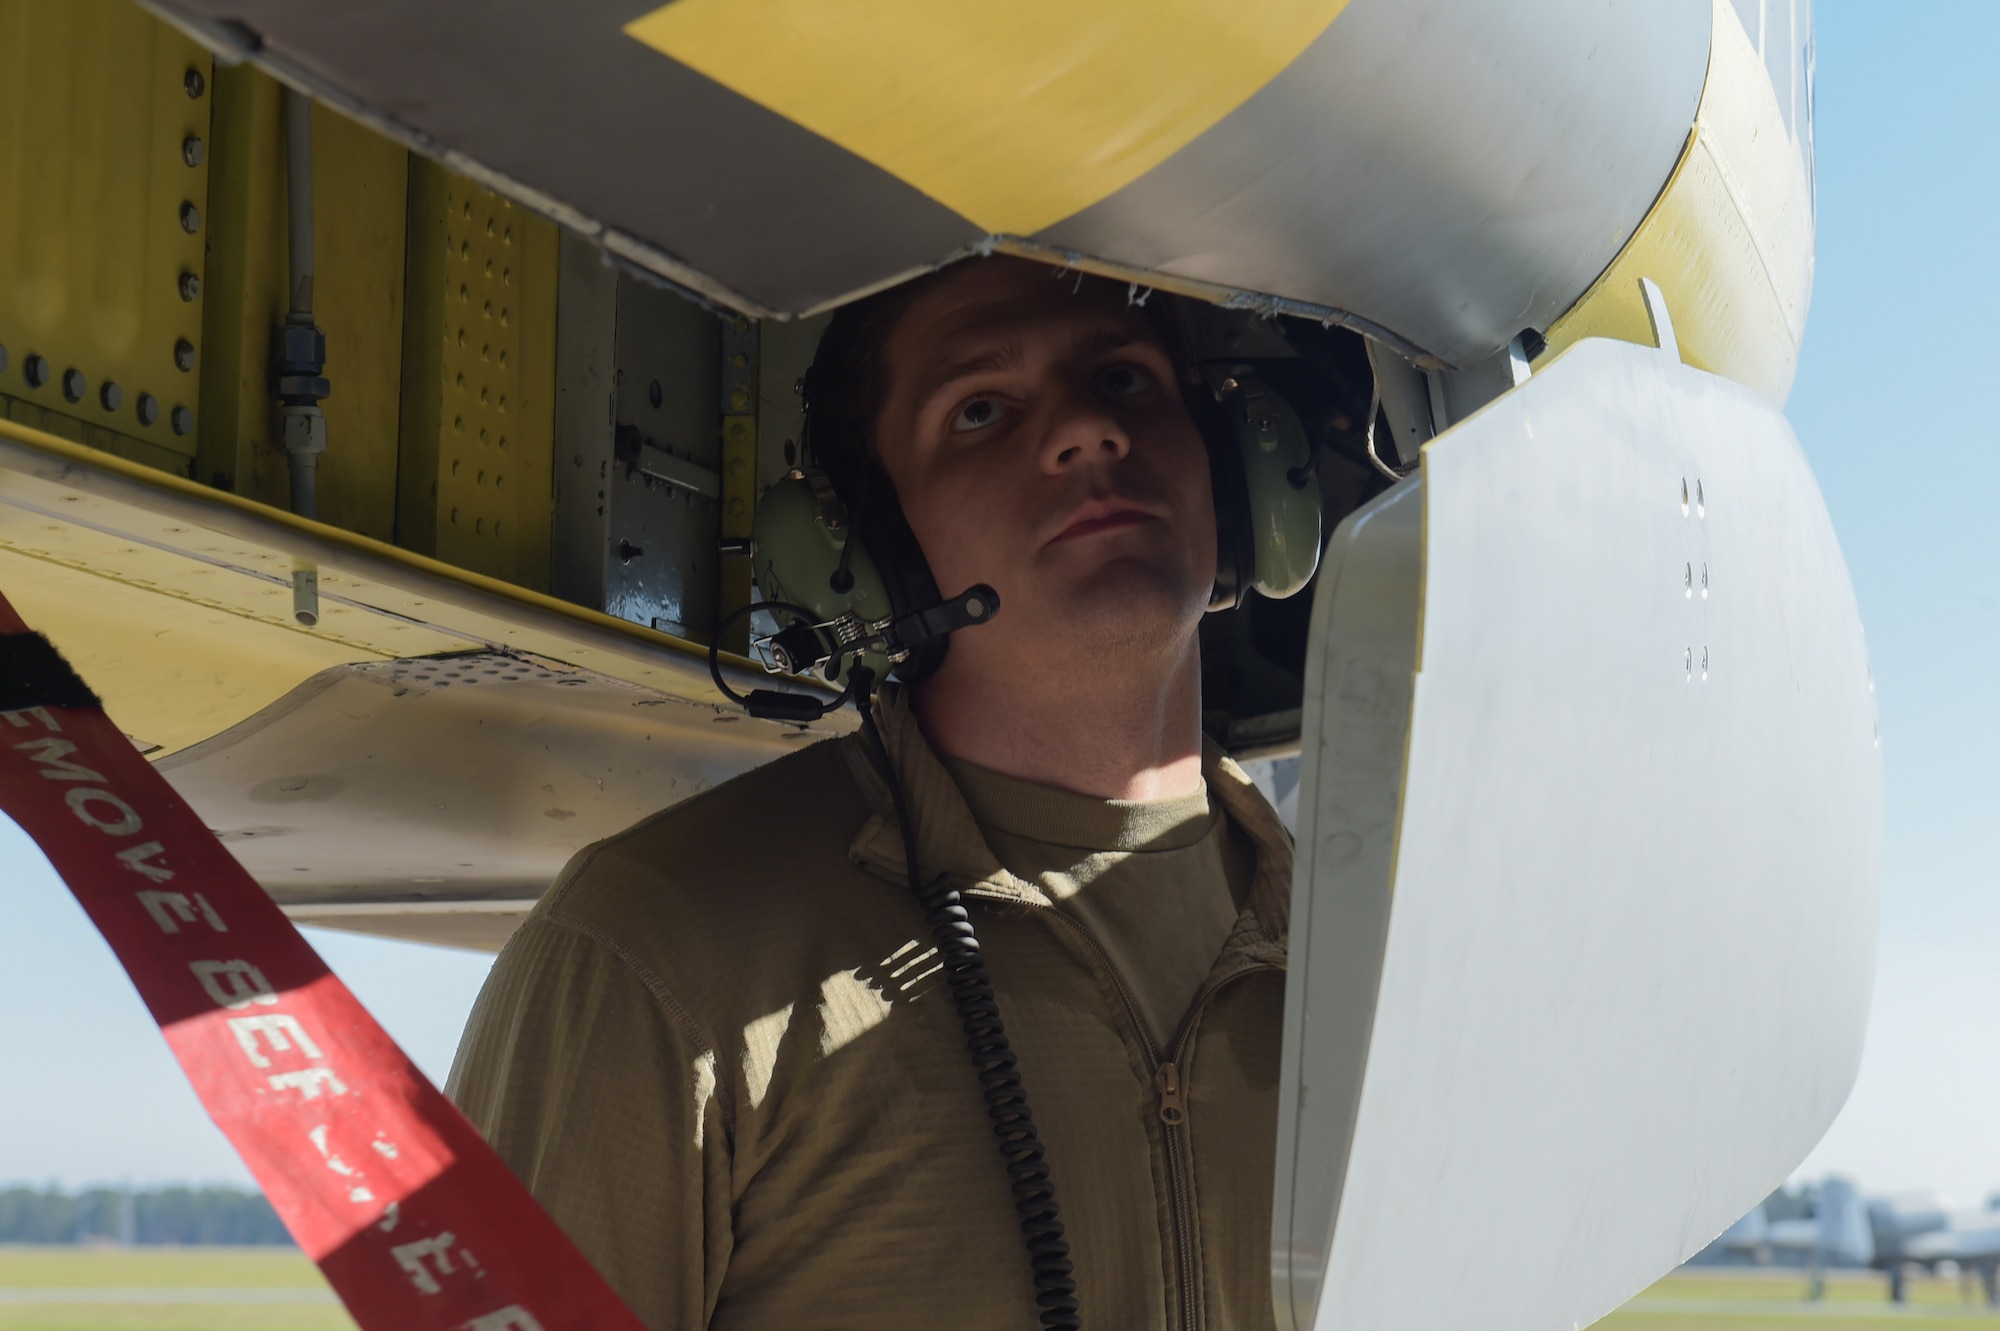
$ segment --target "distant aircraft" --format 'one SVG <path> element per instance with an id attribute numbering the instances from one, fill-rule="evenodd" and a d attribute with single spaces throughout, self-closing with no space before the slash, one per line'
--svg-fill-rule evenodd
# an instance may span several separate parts
<path id="1" fill-rule="evenodd" d="M 1766 1263 L 1782 1258 L 1803 1259 L 1811 1273 L 1813 1298 L 1821 1296 L 1825 1268 L 1871 1266 L 1886 1272 L 1890 1301 L 1906 1302 L 1909 1269 L 1917 1266 L 1935 1275 L 1946 1261 L 1965 1273 L 1977 1273 L 1988 1306 L 2000 1306 L 2000 1197 L 1989 1198 L 1986 1208 L 1951 1210 L 1933 1193 L 1904 1193 L 1864 1198 L 1853 1181 L 1835 1175 L 1817 1186 L 1809 1215 L 1774 1219 L 1767 1215 L 1768 1198 L 1720 1235 L 1713 1247 Z"/>

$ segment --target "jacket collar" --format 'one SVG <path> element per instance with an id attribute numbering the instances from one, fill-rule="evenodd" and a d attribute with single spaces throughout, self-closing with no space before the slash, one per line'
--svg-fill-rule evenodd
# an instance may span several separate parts
<path id="1" fill-rule="evenodd" d="M 957 785 L 926 740 L 908 704 L 907 691 L 891 685 L 878 697 L 874 715 L 912 813 L 920 862 L 926 874 L 946 873 L 976 892 L 1041 905 L 1053 904 L 1039 888 L 1006 872 L 986 842 Z M 1251 840 L 1257 851 L 1257 867 L 1248 900 L 1224 951 L 1254 953 L 1250 959 L 1282 962 L 1289 916 L 1293 854 L 1291 834 L 1240 766 L 1205 740 L 1203 771 L 1211 796 Z M 850 859 L 900 887 L 907 882 L 904 849 L 892 798 L 865 734 L 857 732 L 841 740 L 855 779 L 876 811 L 850 842 Z"/>

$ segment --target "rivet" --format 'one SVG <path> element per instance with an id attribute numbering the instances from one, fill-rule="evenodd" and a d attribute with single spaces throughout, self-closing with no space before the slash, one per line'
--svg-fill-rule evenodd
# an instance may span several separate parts
<path id="1" fill-rule="evenodd" d="M 488 344 L 482 346 L 480 354 L 482 361 L 491 361 L 491 346 Z"/>
<path id="2" fill-rule="evenodd" d="M 497 441 L 497 446 L 500 451 L 505 451 L 508 446 L 508 438 L 504 435 L 500 435 Z"/>
<path id="3" fill-rule="evenodd" d="M 1701 481 L 1697 477 L 1695 492 L 1695 498 L 1696 516 L 1705 518 L 1705 498 Z"/>
<path id="4" fill-rule="evenodd" d="M 475 480 L 478 486 L 484 487 L 486 483 L 486 473 L 482 470 L 477 473 Z"/>
<path id="5" fill-rule="evenodd" d="M 454 384 L 455 391 L 463 392 L 466 386 L 464 373 L 460 372 L 455 375 Z"/>
<path id="6" fill-rule="evenodd" d="M 479 395 L 480 401 L 482 405 L 487 404 L 490 400 L 490 393 L 488 389 L 481 387 Z"/>
<path id="7" fill-rule="evenodd" d="M 494 476 L 494 486 L 496 490 L 504 487 L 504 474 L 496 472 Z M 496 522 L 496 535 L 498 530 L 498 525 Z"/>
<path id="8" fill-rule="evenodd" d="M 503 307 L 500 313 L 500 320 L 503 326 L 508 325 L 510 321 L 509 316 L 509 312 L 507 308 Z"/>
<path id="9" fill-rule="evenodd" d="M 1707 599 L 1709 592 L 1709 574 L 1707 565 L 1704 563 L 1701 575 L 1701 594 L 1703 599 Z"/>
<path id="10" fill-rule="evenodd" d="M 197 99 L 203 96 L 206 88 L 206 78 L 198 69 L 190 68 L 185 72 L 183 85 L 187 96 L 192 100 Z"/>
<path id="11" fill-rule="evenodd" d="M 180 296 L 186 302 L 191 302 L 199 298 L 201 290 L 201 281 L 198 275 L 190 271 L 185 271 L 180 274 L 177 285 Z"/>
<path id="12" fill-rule="evenodd" d="M 503 528 L 503 522 L 499 519 L 495 519 L 493 535 L 497 538 L 501 536 Z"/>
<path id="13" fill-rule="evenodd" d="M 1692 648 L 1690 647 L 1684 651 L 1684 670 L 1688 678 L 1691 679 L 1693 671 L 1693 655 Z"/>
<path id="14" fill-rule="evenodd" d="M 1703 681 L 1707 680 L 1709 673 L 1709 654 L 1708 649 L 1704 646 L 1701 659 L 1701 677 Z"/>
<path id="15" fill-rule="evenodd" d="M 182 338 L 176 341 L 173 354 L 174 365 L 183 372 L 188 372 L 194 369 L 196 361 L 196 348 L 188 339 Z"/>
<path id="16" fill-rule="evenodd" d="M 1687 481 L 1684 477 L 1681 482 L 1681 510 L 1685 518 L 1689 512 L 1689 493 Z"/>
<path id="17" fill-rule="evenodd" d="M 172 410 L 170 418 L 172 431 L 177 435 L 188 435 L 194 428 L 194 416 L 191 409 L 183 405 L 177 405 Z"/>
<path id="18" fill-rule="evenodd" d="M 179 222 L 184 232 L 191 235 L 198 233 L 200 226 L 200 210 L 192 201 L 183 201 L 179 209 Z"/>
<path id="19" fill-rule="evenodd" d="M 39 388 L 47 383 L 50 375 L 50 367 L 45 357 L 31 353 L 24 363 L 23 371 L 25 380 L 31 388 Z"/>
<path id="20" fill-rule="evenodd" d="M 504 394 L 499 397 L 497 405 L 498 410 L 502 413 L 506 412 L 508 405 L 508 399 Z"/>
<path id="21" fill-rule="evenodd" d="M 158 400 L 149 393 L 142 393 L 137 400 L 136 409 L 137 418 L 143 426 L 151 426 L 157 423 L 160 418 L 160 406 Z"/>
<path id="22" fill-rule="evenodd" d="M 465 428 L 462 416 L 454 417 L 453 424 L 453 432 L 462 434 Z"/>
<path id="23" fill-rule="evenodd" d="M 64 372 L 61 383 L 61 391 L 66 400 L 73 403 L 80 402 L 87 391 L 87 378 L 81 370 L 71 367 Z"/>
<path id="24" fill-rule="evenodd" d="M 462 303 L 469 303 L 470 297 L 469 287 L 465 285 L 461 285 L 459 295 Z"/>
<path id="25" fill-rule="evenodd" d="M 450 475 L 455 477 L 460 473 L 461 463 L 459 459 L 453 459 L 450 465 Z"/>
<path id="26" fill-rule="evenodd" d="M 450 510 L 449 519 L 450 523 L 454 525 L 458 524 L 459 520 L 459 509 L 454 507 Z"/>
<path id="27" fill-rule="evenodd" d="M 650 405 L 656 409 L 661 407 L 663 402 L 663 389 L 659 379 L 652 379 L 649 383 L 647 394 Z"/>
<path id="28" fill-rule="evenodd" d="M 484 534 L 485 528 L 485 523 L 483 517 L 475 519 L 475 534 Z"/>
<path id="29" fill-rule="evenodd" d="M 1692 565 L 1684 565 L 1684 596 L 1691 599 L 1693 591 Z"/>
<path id="30" fill-rule="evenodd" d="M 114 381 L 108 381 L 100 388 L 99 399 L 104 409 L 108 411 L 117 411 L 122 401 L 122 391 L 119 385 Z"/>
<path id="31" fill-rule="evenodd" d="M 182 141 L 181 152 L 184 163 L 191 168 L 200 166 L 205 156 L 205 146 L 199 136 L 189 135 Z"/>

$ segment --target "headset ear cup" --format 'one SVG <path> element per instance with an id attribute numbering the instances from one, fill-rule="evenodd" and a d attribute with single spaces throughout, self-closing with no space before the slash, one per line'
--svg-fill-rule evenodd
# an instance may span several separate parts
<path id="1" fill-rule="evenodd" d="M 1323 515 L 1310 440 L 1298 416 L 1279 394 L 1260 381 L 1244 375 L 1228 402 L 1229 434 L 1242 528 L 1239 550 L 1242 561 L 1240 591 L 1253 587 L 1266 598 L 1281 599 L 1294 595 L 1310 581 L 1319 561 Z"/>
<path id="2" fill-rule="evenodd" d="M 859 520 L 857 533 L 879 571 L 895 616 L 903 616 L 938 604 L 942 597 L 921 547 L 907 521 L 890 477 L 872 457 L 866 462 L 868 498 Z M 908 684 L 934 672 L 943 661 L 950 640 L 947 635 L 915 648 L 893 671 L 896 678 Z"/>
<path id="3" fill-rule="evenodd" d="M 1250 517 L 1241 456 L 1228 411 L 1214 408 L 1197 417 L 1208 444 L 1216 534 L 1216 578 L 1207 609 L 1213 612 L 1232 608 L 1240 602 L 1254 568 L 1252 554 L 1249 549 Z"/>

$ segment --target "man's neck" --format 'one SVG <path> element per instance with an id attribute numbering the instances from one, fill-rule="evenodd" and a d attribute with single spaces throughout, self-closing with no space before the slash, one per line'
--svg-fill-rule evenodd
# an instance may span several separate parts
<path id="1" fill-rule="evenodd" d="M 1014 777 L 1104 799 L 1152 800 L 1193 793 L 1202 777 L 1199 650 L 1191 641 L 1184 652 L 1158 669 L 1116 674 L 1097 669 L 979 669 L 977 663 L 948 660 L 944 669 L 915 688 L 912 706 L 930 744 L 945 755 Z"/>

